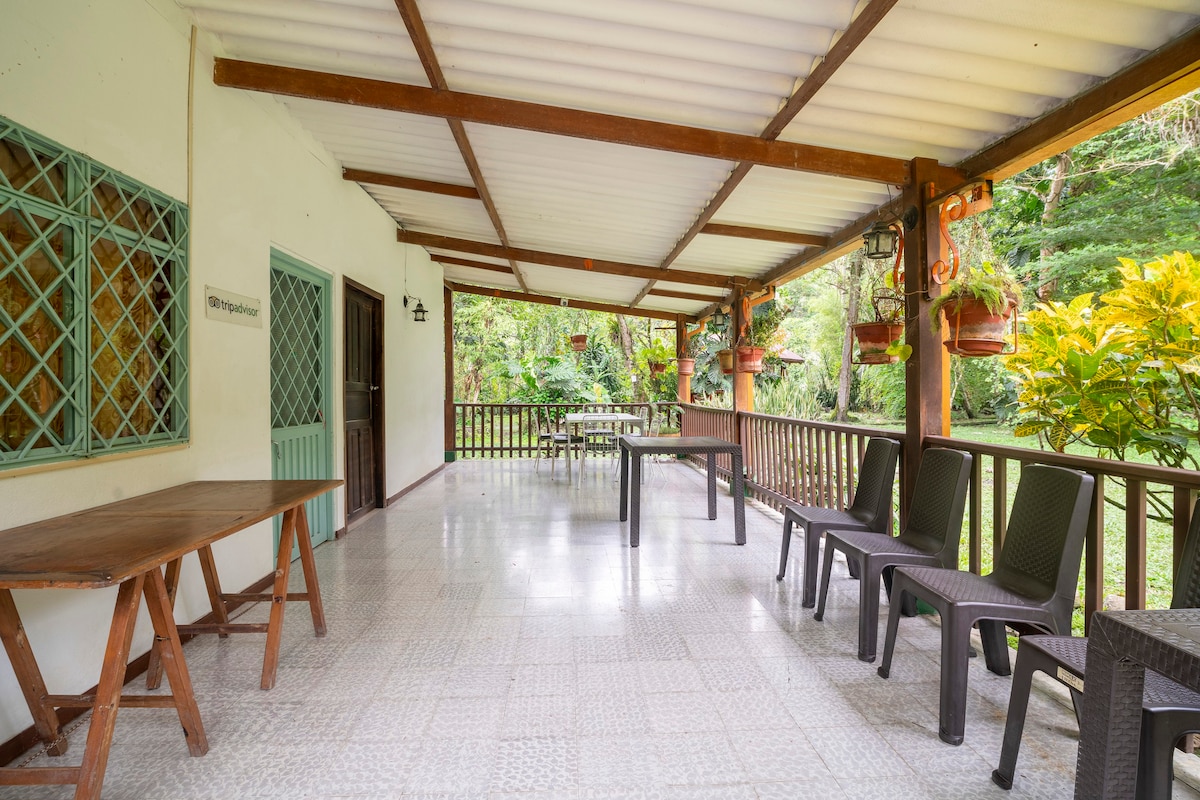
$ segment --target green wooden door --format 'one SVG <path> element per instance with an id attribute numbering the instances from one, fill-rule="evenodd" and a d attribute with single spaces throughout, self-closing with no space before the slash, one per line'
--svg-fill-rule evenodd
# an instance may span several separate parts
<path id="1" fill-rule="evenodd" d="M 276 479 L 311 479 L 332 477 L 332 433 L 330 425 L 331 282 L 328 276 L 280 252 L 271 250 L 270 324 L 272 477 Z M 332 493 L 327 493 L 305 505 L 313 545 L 334 539 Z M 277 546 L 281 519 L 274 520 Z M 293 558 L 298 557 L 298 550 L 293 548 Z"/>

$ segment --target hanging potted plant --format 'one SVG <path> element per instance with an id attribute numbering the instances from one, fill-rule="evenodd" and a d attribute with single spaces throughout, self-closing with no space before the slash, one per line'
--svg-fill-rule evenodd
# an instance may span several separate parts
<path id="1" fill-rule="evenodd" d="M 717 355 L 720 365 L 722 373 L 728 375 L 733 373 L 734 352 L 732 348 L 726 348 L 721 350 L 717 351 Z"/>
<path id="2" fill-rule="evenodd" d="M 874 313 L 874 321 L 855 323 L 850 327 L 858 344 L 859 358 L 854 363 L 867 365 L 895 363 L 906 359 L 912 348 L 901 343 L 904 332 L 904 297 L 893 289 L 884 288 L 873 292 L 871 303 Z"/>
<path id="3" fill-rule="evenodd" d="M 681 355 L 676 359 L 677 367 L 677 374 L 680 376 L 689 376 L 694 374 L 695 364 L 695 359 L 692 355 L 691 346 L 691 340 L 689 336 L 684 335 L 681 345 Z"/>
<path id="4" fill-rule="evenodd" d="M 588 334 L 577 334 L 570 336 L 571 347 L 573 351 L 580 352 L 585 350 L 587 346 Z"/>
<path id="5" fill-rule="evenodd" d="M 749 324 L 736 349 L 737 372 L 761 373 L 763 369 L 763 359 L 767 348 L 772 344 L 784 316 L 783 308 L 773 299 L 760 305 L 753 315 Z"/>
<path id="6" fill-rule="evenodd" d="M 638 354 L 641 361 L 644 362 L 650 374 L 655 375 L 664 373 L 673 354 L 670 349 L 660 342 L 656 342 L 651 345 L 640 350 Z"/>
<path id="7" fill-rule="evenodd" d="M 944 344 L 952 354 L 970 357 L 995 355 L 1015 352 L 1017 337 L 1015 312 L 1021 300 L 1021 285 L 1010 275 L 996 270 L 990 262 L 984 262 L 981 267 L 966 270 L 956 279 L 946 284 L 944 292 L 932 301 L 929 313 L 934 330 L 940 330 L 941 318 L 945 318 L 948 329 L 948 337 Z M 1012 350 L 1006 350 L 1006 336 L 1011 325 L 1013 338 Z"/>

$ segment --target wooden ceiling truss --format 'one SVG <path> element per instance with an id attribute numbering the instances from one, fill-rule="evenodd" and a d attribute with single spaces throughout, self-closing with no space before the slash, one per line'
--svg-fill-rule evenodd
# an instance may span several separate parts
<path id="1" fill-rule="evenodd" d="M 568 300 L 569 306 L 673 320 L 692 317 L 636 308 L 648 296 L 714 301 L 696 317 L 702 318 L 729 300 L 725 291 L 753 292 L 794 279 L 858 247 L 862 233 L 876 221 L 898 217 L 903 209 L 899 197 L 827 236 L 712 222 L 718 212 L 755 165 L 882 183 L 902 190 L 911 183 L 916 161 L 783 141 L 777 138 L 894 6 L 898 0 L 868 0 L 758 137 L 460 92 L 450 91 L 415 0 L 394 0 L 432 88 L 223 58 L 214 60 L 214 82 L 219 86 L 445 118 L 474 185 L 463 186 L 353 169 L 344 170 L 345 180 L 482 201 L 500 245 L 400 230 L 397 240 L 421 246 L 507 260 L 507 266 L 436 254 L 432 258 L 440 263 L 514 275 L 523 293 L 446 282 L 452 290 L 560 305 L 564 299 L 530 293 L 517 262 L 645 279 L 646 283 L 628 306 Z M 728 177 L 657 267 L 631 264 L 512 247 L 463 124 L 469 122 L 692 155 L 736 162 Z M 953 167 L 924 161 L 921 171 L 932 179 L 921 193 L 934 202 L 979 180 L 1004 178 L 1187 91 L 1200 88 L 1200 30 L 1194 29 L 1067 103 Z M 700 234 L 790 244 L 804 248 L 757 280 L 731 275 L 670 269 L 685 249 Z M 659 280 L 721 290 L 721 296 L 654 288 Z"/>

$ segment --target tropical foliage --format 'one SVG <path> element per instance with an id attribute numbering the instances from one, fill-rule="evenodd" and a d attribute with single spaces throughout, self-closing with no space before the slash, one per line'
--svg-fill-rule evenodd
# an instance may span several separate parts
<path id="1" fill-rule="evenodd" d="M 1200 444 L 1200 278 L 1200 268 L 1192 254 L 1178 253 L 1140 265 L 1129 259 L 1120 259 L 1121 287 L 1102 295 L 1095 306 L 1090 292 L 1065 303 L 1054 301 L 1040 304 L 1026 316 L 1027 330 L 1020 352 L 1005 361 L 1021 378 L 1018 436 L 1037 435 L 1059 453 L 1075 442 L 1096 450 L 1101 455 L 1123 459 L 1131 451 L 1152 456 L 1159 464 L 1195 469 L 1198 465 L 1192 445 Z"/>

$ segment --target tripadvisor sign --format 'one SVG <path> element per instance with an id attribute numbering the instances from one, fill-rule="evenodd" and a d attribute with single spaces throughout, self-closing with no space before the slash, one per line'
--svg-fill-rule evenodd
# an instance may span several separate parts
<path id="1" fill-rule="evenodd" d="M 257 328 L 262 328 L 261 300 L 240 295 L 210 286 L 205 286 L 205 310 L 207 318 Z"/>

